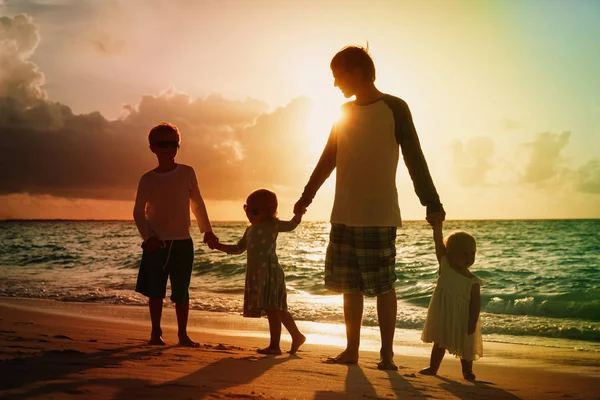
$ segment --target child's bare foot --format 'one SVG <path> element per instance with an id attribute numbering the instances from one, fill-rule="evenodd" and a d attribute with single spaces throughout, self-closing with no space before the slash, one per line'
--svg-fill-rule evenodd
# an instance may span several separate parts
<path id="1" fill-rule="evenodd" d="M 290 354 L 295 354 L 301 345 L 306 341 L 306 337 L 302 334 L 301 333 L 298 337 L 294 338 L 293 338 L 290 350 L 287 352 Z"/>
<path id="2" fill-rule="evenodd" d="M 272 355 L 281 355 L 282 353 L 281 349 L 278 347 L 268 347 L 266 348 L 257 350 L 257 353 L 261 354 Z"/>
<path id="3" fill-rule="evenodd" d="M 463 375 L 464 379 L 469 380 L 475 380 L 476 377 L 472 371 L 463 371 Z"/>
<path id="4" fill-rule="evenodd" d="M 325 360 L 325 363 L 336 364 L 357 364 L 358 362 L 358 352 L 351 352 L 346 349 L 336 357 L 331 357 Z"/>
<path id="5" fill-rule="evenodd" d="M 185 335 L 183 336 L 179 336 L 179 346 L 189 347 L 196 348 L 200 346 L 200 344 L 199 343 L 192 340 L 189 336 Z"/>
<path id="6" fill-rule="evenodd" d="M 149 345 L 156 346 L 161 346 L 166 345 L 166 344 L 162 338 L 162 330 L 158 329 L 159 330 L 152 330 L 151 335 L 151 337 L 147 344 Z"/>
<path id="7" fill-rule="evenodd" d="M 431 367 L 427 367 L 427 368 L 420 370 L 419 373 L 425 375 L 432 375 L 432 376 L 437 374 L 437 371 Z"/>

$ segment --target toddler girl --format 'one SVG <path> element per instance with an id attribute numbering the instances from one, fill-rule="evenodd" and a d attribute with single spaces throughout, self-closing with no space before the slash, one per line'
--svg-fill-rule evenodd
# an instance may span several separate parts
<path id="1" fill-rule="evenodd" d="M 433 223 L 433 235 L 439 267 L 439 275 L 436 287 L 430 301 L 425 325 L 421 337 L 424 342 L 433 343 L 429 367 L 419 371 L 423 375 L 436 375 L 446 350 L 450 353 L 461 359 L 463 377 L 468 380 L 474 380 L 475 376 L 472 370 L 472 362 L 482 356 L 482 338 L 479 321 L 480 307 L 480 287 L 484 282 L 469 271 L 469 267 L 474 263 L 476 251 L 476 242 L 473 236 L 463 231 L 452 232 L 444 241 L 442 231 L 442 223 Z"/>
<path id="2" fill-rule="evenodd" d="M 249 194 L 244 209 L 250 224 L 240 241 L 235 245 L 227 245 L 217 242 L 209 243 L 210 248 L 219 250 L 229 254 L 240 254 L 247 250 L 247 263 L 243 311 L 243 317 L 261 317 L 264 311 L 268 318 L 270 333 L 270 343 L 267 348 L 259 349 L 257 353 L 277 355 L 282 354 L 280 347 L 281 323 L 285 326 L 292 338 L 291 348 L 288 353 L 294 354 L 307 338 L 300 332 L 292 316 L 287 310 L 287 298 L 284 271 L 279 263 L 276 253 L 276 240 L 279 232 L 286 232 L 294 230 L 301 221 L 301 214 L 296 214 L 291 221 L 281 221 L 276 217 L 278 204 L 276 194 L 266 189 L 261 189 Z"/>

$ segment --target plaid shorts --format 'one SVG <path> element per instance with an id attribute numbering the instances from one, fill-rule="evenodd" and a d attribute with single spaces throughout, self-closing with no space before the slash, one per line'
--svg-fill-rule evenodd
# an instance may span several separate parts
<path id="1" fill-rule="evenodd" d="M 351 227 L 340 224 L 332 224 L 329 243 L 326 254 L 325 267 L 325 287 L 336 292 L 347 293 L 354 293 L 359 292 L 369 296 L 375 296 L 392 290 L 397 279 L 395 271 L 395 263 L 396 249 L 395 245 L 396 233 L 396 227 Z"/>

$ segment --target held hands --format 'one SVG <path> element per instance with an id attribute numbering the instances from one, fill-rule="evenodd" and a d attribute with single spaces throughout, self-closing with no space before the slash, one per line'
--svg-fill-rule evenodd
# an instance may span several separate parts
<path id="1" fill-rule="evenodd" d="M 429 224 L 433 227 L 440 226 L 445 219 L 446 214 L 444 210 L 443 209 L 440 211 L 434 212 L 427 214 L 426 219 Z"/>
<path id="2" fill-rule="evenodd" d="M 209 249 L 214 249 L 219 242 L 219 240 L 217 236 L 211 231 L 209 231 L 204 234 L 204 237 L 203 242 L 208 245 Z"/>
<path id="3" fill-rule="evenodd" d="M 306 213 L 308 205 L 310 204 L 310 201 L 308 201 L 302 198 L 301 198 L 295 203 L 294 207 L 293 212 L 295 216 L 298 215 L 302 215 Z"/>

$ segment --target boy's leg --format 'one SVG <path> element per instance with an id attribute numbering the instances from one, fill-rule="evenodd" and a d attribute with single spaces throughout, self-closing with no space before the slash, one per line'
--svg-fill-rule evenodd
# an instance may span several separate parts
<path id="1" fill-rule="evenodd" d="M 397 312 L 397 299 L 395 289 L 393 289 L 377 296 L 377 311 L 380 330 L 381 342 L 380 356 L 381 360 L 378 364 L 378 369 L 391 370 L 397 370 L 398 368 L 394 362 L 393 342 L 396 325 L 395 327 Z"/>
<path id="2" fill-rule="evenodd" d="M 436 375 L 439 369 L 441 363 L 445 354 L 446 349 L 439 346 L 435 341 L 431 351 L 430 362 L 430 366 L 420 371 L 421 374 L 428 375 Z"/>
<path id="3" fill-rule="evenodd" d="M 189 311 L 189 299 L 188 301 L 175 305 L 178 327 L 178 331 L 179 345 L 189 347 L 199 347 L 199 343 L 195 342 L 188 336 L 187 331 L 187 326 Z"/>
<path id="4" fill-rule="evenodd" d="M 151 337 L 148 344 L 153 345 L 166 345 L 162 337 L 161 320 L 163 304 L 163 298 L 154 299 L 150 298 L 149 301 L 149 309 L 151 320 L 152 326 Z"/>
<path id="5" fill-rule="evenodd" d="M 265 310 L 267 315 L 269 325 L 270 337 L 270 342 L 269 347 L 262 349 L 257 350 L 258 353 L 263 354 L 279 355 L 282 354 L 280 347 L 281 325 L 280 310 Z"/>
<path id="6" fill-rule="evenodd" d="M 280 311 L 280 317 L 281 321 L 286 328 L 290 334 L 292 338 L 292 342 L 290 350 L 287 352 L 290 354 L 295 354 L 301 345 L 306 341 L 306 337 L 300 332 L 292 316 L 289 312 L 285 311 Z"/>

